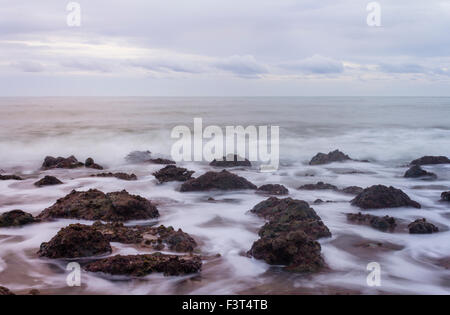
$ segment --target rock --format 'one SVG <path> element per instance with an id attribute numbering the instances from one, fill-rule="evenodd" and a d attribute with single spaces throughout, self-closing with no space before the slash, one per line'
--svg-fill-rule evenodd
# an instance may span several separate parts
<path id="1" fill-rule="evenodd" d="M 439 232 L 439 229 L 434 225 L 428 222 L 427 222 L 425 218 L 421 219 L 419 219 L 413 222 L 408 225 L 410 235 L 411 234 L 430 234 L 434 233 Z"/>
<path id="2" fill-rule="evenodd" d="M 7 296 L 10 295 L 8 296 L 16 295 L 8 289 L 8 288 L 0 286 L 0 296 Z"/>
<path id="3" fill-rule="evenodd" d="M 151 152 L 149 151 L 133 151 L 126 156 L 125 159 L 127 162 L 135 164 L 148 162 L 151 158 Z"/>
<path id="4" fill-rule="evenodd" d="M 389 231 L 387 230 L 393 231 L 396 227 L 397 226 L 395 218 L 388 216 L 380 217 L 366 214 L 366 215 L 360 214 L 362 213 L 354 214 L 349 213 L 348 215 L 347 213 L 347 219 L 352 222 L 355 222 L 361 224 L 368 225 L 378 230 L 383 231 Z"/>
<path id="5" fill-rule="evenodd" d="M 101 166 L 95 163 L 95 162 L 92 158 L 88 158 L 85 162 L 85 167 L 99 170 L 103 170 L 104 168 Z"/>
<path id="6" fill-rule="evenodd" d="M 28 295 L 31 295 L 36 296 L 41 294 L 39 290 L 35 289 L 31 289 L 28 293 Z"/>
<path id="7" fill-rule="evenodd" d="M 318 184 L 307 184 L 299 187 L 298 189 L 301 190 L 333 190 L 337 191 L 338 189 L 336 186 L 329 184 L 321 182 L 316 183 Z"/>
<path id="8" fill-rule="evenodd" d="M 446 191 L 448 192 L 443 192 L 441 195 L 441 200 L 444 201 L 450 201 L 450 191 Z"/>
<path id="9" fill-rule="evenodd" d="M 273 265 L 286 265 L 285 269 L 289 271 L 304 273 L 310 273 L 319 271 L 326 265 L 321 255 L 321 247 L 319 243 L 306 235 L 303 231 L 294 231 L 272 238 L 262 238 L 255 242 L 248 254 L 257 259 L 262 259 L 267 263 Z"/>
<path id="10" fill-rule="evenodd" d="M 315 240 L 323 238 L 327 238 L 332 236 L 328 228 L 321 220 L 313 219 L 304 219 L 298 220 L 294 219 L 291 221 L 285 222 L 281 222 L 277 220 L 273 220 L 266 224 L 260 229 L 258 233 L 261 238 L 275 238 L 279 236 L 277 235 L 288 233 L 292 231 L 300 231 L 304 232 L 307 236 Z"/>
<path id="11" fill-rule="evenodd" d="M 429 179 L 436 179 L 437 177 L 437 175 L 433 173 L 425 171 L 418 165 L 414 165 L 409 170 L 408 169 L 404 175 L 405 178 L 419 178 L 426 177 Z"/>
<path id="12" fill-rule="evenodd" d="M 290 198 L 280 199 L 273 197 L 261 202 L 249 211 L 255 214 L 268 220 L 275 220 L 285 222 L 287 222 L 293 219 L 308 219 L 321 220 L 314 210 L 311 208 L 307 202 Z"/>
<path id="13" fill-rule="evenodd" d="M 387 208 L 408 207 L 421 208 L 421 205 L 417 202 L 410 199 L 410 197 L 401 190 L 393 187 L 388 187 L 381 185 L 376 185 L 365 189 L 357 196 L 351 201 L 351 205 L 357 206 L 363 209 L 376 209 Z"/>
<path id="14" fill-rule="evenodd" d="M 154 159 L 151 159 L 147 162 L 149 162 L 153 164 L 170 165 L 175 165 L 176 163 L 177 162 L 168 159 L 158 158 Z"/>
<path id="15" fill-rule="evenodd" d="M 58 185 L 63 184 L 60 180 L 53 176 L 45 176 L 45 177 L 38 181 L 39 182 L 34 183 L 35 186 L 40 187 L 45 186 Z"/>
<path id="16" fill-rule="evenodd" d="M 108 240 L 105 236 L 94 228 L 90 226 L 78 224 L 72 224 L 67 227 L 60 230 L 55 237 L 52 238 L 49 242 L 41 244 L 38 254 L 41 257 L 45 257 L 54 259 L 63 258 L 70 258 L 89 257 L 111 253 L 112 249 Z"/>
<path id="17" fill-rule="evenodd" d="M 153 174 L 157 180 L 161 183 L 173 181 L 185 182 L 186 181 L 192 179 L 192 174 L 196 173 L 193 171 L 188 171 L 187 169 L 183 168 L 176 167 L 175 165 L 169 165 L 164 168 L 154 173 Z"/>
<path id="18" fill-rule="evenodd" d="M 37 222 L 38 220 L 33 217 L 32 215 L 21 210 L 15 210 L 7 212 L 6 212 L 0 215 L 0 227 L 4 228 L 5 227 L 17 227 Z"/>
<path id="19" fill-rule="evenodd" d="M 65 197 L 60 199 L 52 206 L 44 210 L 38 217 L 42 219 L 61 218 L 66 218 L 90 220 L 116 221 L 139 220 L 144 220 L 159 217 L 158 209 L 148 200 L 139 196 L 131 195 L 126 191 L 116 192 L 105 194 L 98 190 L 92 189 L 86 192 L 81 192 L 73 191 Z"/>
<path id="20" fill-rule="evenodd" d="M 279 195 L 279 196 L 283 195 L 287 195 L 289 194 L 289 190 L 284 186 L 279 184 L 269 184 L 261 186 L 257 189 L 257 193 L 263 194 L 274 195 Z"/>
<path id="21" fill-rule="evenodd" d="M 349 156 L 345 154 L 338 150 L 334 150 L 336 151 L 329 152 L 328 154 L 320 153 L 313 157 L 309 164 L 310 165 L 320 165 L 327 164 L 335 162 L 342 162 L 350 160 L 352 160 Z"/>
<path id="22" fill-rule="evenodd" d="M 67 158 L 59 157 L 56 158 L 49 156 L 47 157 L 46 157 L 43 163 L 42 168 L 44 170 L 46 170 L 58 168 L 70 169 L 82 167 L 84 166 L 84 164 L 80 162 L 73 156 L 71 156 Z"/>
<path id="23" fill-rule="evenodd" d="M 100 232 L 111 242 L 117 242 L 127 244 L 140 244 L 152 247 L 157 250 L 163 250 L 166 246 L 170 250 L 178 252 L 192 252 L 197 247 L 197 243 L 195 241 L 189 234 L 185 233 L 180 229 L 176 231 L 171 227 L 166 227 L 162 225 L 158 227 L 144 226 L 125 226 L 121 223 L 104 224 L 98 221 L 93 224 L 93 227 Z"/>
<path id="24" fill-rule="evenodd" d="M 91 177 L 107 177 L 105 178 L 113 177 L 121 180 L 130 181 L 134 181 L 138 179 L 136 175 L 134 174 L 128 174 L 120 172 L 118 173 L 114 173 L 108 172 L 110 173 L 104 173 L 91 175 Z"/>
<path id="25" fill-rule="evenodd" d="M 123 256 L 119 255 L 93 262 L 85 266 L 85 270 L 91 272 L 100 272 L 113 275 L 124 275 L 137 277 L 141 277 L 155 272 L 162 273 L 166 276 L 173 276 L 196 273 L 200 271 L 202 266 L 201 258 L 197 256 L 184 257 L 173 255 L 164 255 L 160 253 L 153 253 L 155 254 Z"/>
<path id="26" fill-rule="evenodd" d="M 325 203 L 326 202 L 321 199 L 317 199 L 312 203 L 316 205 L 317 205 Z"/>
<path id="27" fill-rule="evenodd" d="M 16 180 L 20 181 L 24 179 L 20 177 L 15 175 L 0 175 L 0 180 Z"/>
<path id="28" fill-rule="evenodd" d="M 444 164 L 448 164 L 450 163 L 450 159 L 448 157 L 444 156 L 425 156 L 411 162 L 410 164 L 413 165 L 425 165 Z"/>
<path id="29" fill-rule="evenodd" d="M 235 155 L 233 156 L 223 157 L 222 160 L 218 160 L 214 159 L 210 164 L 210 166 L 217 167 L 227 168 L 232 167 L 251 167 L 252 165 L 250 161 L 241 157 L 237 156 L 239 155 Z"/>
<path id="30" fill-rule="evenodd" d="M 364 189 L 362 187 L 356 186 L 350 186 L 340 190 L 340 191 L 344 193 L 353 195 L 357 195 L 363 192 Z"/>
<path id="31" fill-rule="evenodd" d="M 195 179 L 192 179 L 184 183 L 181 187 L 181 192 L 206 191 L 214 189 L 223 190 L 231 190 L 258 189 L 255 185 L 248 181 L 244 178 L 231 173 L 225 170 L 221 172 L 209 172 Z"/>

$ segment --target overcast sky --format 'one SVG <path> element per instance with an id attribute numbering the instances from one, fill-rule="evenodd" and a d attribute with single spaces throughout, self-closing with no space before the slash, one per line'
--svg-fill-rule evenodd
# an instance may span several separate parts
<path id="1" fill-rule="evenodd" d="M 367 6 L 370 0 L 105 0 L 78 0 L 81 7 L 81 27 L 68 27 L 66 6 L 71 1 L 59 0 L 0 0 L 0 96 L 128 95 L 183 96 L 292 96 L 402 95 L 450 96 L 450 0 L 381 0 L 381 27 L 370 27 L 367 23 Z"/>

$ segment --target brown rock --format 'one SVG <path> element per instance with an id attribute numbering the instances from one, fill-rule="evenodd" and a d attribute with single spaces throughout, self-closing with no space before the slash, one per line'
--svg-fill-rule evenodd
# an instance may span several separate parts
<path id="1" fill-rule="evenodd" d="M 284 186 L 279 184 L 270 184 L 261 186 L 257 189 L 257 193 L 271 195 L 279 195 L 277 196 L 287 195 L 289 194 L 289 190 Z"/>
<path id="2" fill-rule="evenodd" d="M 118 172 L 120 173 L 114 173 L 108 172 L 110 173 L 104 173 L 91 175 L 91 177 L 103 177 L 107 178 L 112 177 L 122 180 L 129 181 L 134 181 L 138 179 L 136 175 L 134 174 L 129 174 Z"/>
<path id="3" fill-rule="evenodd" d="M 234 167 L 251 167 L 252 165 L 250 161 L 246 159 L 242 158 L 237 155 L 233 155 L 235 156 L 223 157 L 222 160 L 218 160 L 214 159 L 210 164 L 210 166 L 217 167 L 225 168 Z"/>
<path id="4" fill-rule="evenodd" d="M 439 232 L 439 229 L 434 225 L 428 222 L 427 222 L 425 218 L 421 219 L 419 219 L 413 222 L 408 225 L 410 235 L 411 234 L 430 234 L 434 233 Z"/>
<path id="5" fill-rule="evenodd" d="M 354 214 L 349 214 L 351 213 L 347 214 L 347 219 L 352 222 L 355 222 L 361 224 L 368 225 L 378 230 L 383 231 L 393 231 L 396 227 L 397 226 L 395 218 L 388 216 L 380 217 L 366 214 L 366 215 L 360 214 L 362 213 Z"/>
<path id="6" fill-rule="evenodd" d="M 320 165 L 327 164 L 335 162 L 342 162 L 352 160 L 349 156 L 345 154 L 338 150 L 334 150 L 336 151 L 329 152 L 328 154 L 320 153 L 313 157 L 309 164 L 310 165 Z"/>
<path id="7" fill-rule="evenodd" d="M 427 165 L 444 164 L 448 164 L 450 163 L 450 159 L 445 156 L 425 156 L 411 162 L 412 165 Z"/>
<path id="8" fill-rule="evenodd" d="M 362 187 L 356 186 L 350 186 L 340 190 L 340 191 L 344 193 L 353 195 L 357 195 L 363 192 L 364 189 Z"/>
<path id="9" fill-rule="evenodd" d="M 376 209 L 387 208 L 406 207 L 410 207 L 421 208 L 421 205 L 415 201 L 411 200 L 408 195 L 399 189 L 392 187 L 388 187 L 381 185 L 375 185 L 367 188 L 355 198 L 351 201 L 352 205 L 357 206 L 363 209 Z"/>
<path id="10" fill-rule="evenodd" d="M 56 158 L 49 156 L 45 158 L 45 159 L 42 166 L 42 169 L 46 170 L 50 169 L 61 168 L 70 169 L 82 167 L 84 166 L 84 164 L 80 162 L 73 156 L 71 156 L 67 158 L 59 157 Z"/>
<path id="11" fill-rule="evenodd" d="M 21 210 L 14 210 L 12 211 L 6 212 L 0 215 L 0 227 L 4 228 L 5 227 L 17 227 L 37 222 L 38 220 L 35 219 L 32 215 Z"/>
<path id="12" fill-rule="evenodd" d="M 437 177 L 437 175 L 433 173 L 425 171 L 418 165 L 413 165 L 409 170 L 408 169 L 404 175 L 405 178 L 417 178 L 436 179 Z"/>
<path id="13" fill-rule="evenodd" d="M 0 286 L 0 296 L 5 296 L 10 295 L 8 296 L 16 295 L 12 292 L 8 289 L 8 288 Z"/>
<path id="14" fill-rule="evenodd" d="M 338 189 L 336 186 L 329 184 L 321 182 L 316 183 L 318 184 L 307 184 L 299 187 L 298 189 L 301 190 L 333 190 L 337 191 Z"/>
<path id="15" fill-rule="evenodd" d="M 206 191 L 214 189 L 223 190 L 235 190 L 254 189 L 258 189 L 255 185 L 248 181 L 244 178 L 231 173 L 225 170 L 221 172 L 209 172 L 195 179 L 192 179 L 184 183 L 181 187 L 181 192 Z"/>
<path id="16" fill-rule="evenodd" d="M 176 167 L 175 165 L 169 165 L 164 168 L 153 174 L 158 181 L 162 183 L 166 182 L 175 181 L 184 182 L 189 180 L 192 179 L 192 174 L 196 173 L 193 171 L 188 171 L 187 169 L 183 168 Z"/>
<path id="17" fill-rule="evenodd" d="M 101 166 L 95 163 L 95 162 L 92 158 L 88 158 L 85 162 L 85 167 L 99 170 L 103 170 L 104 168 Z"/>
<path id="18" fill-rule="evenodd" d="M 24 179 L 16 175 L 0 175 L 0 180 L 16 180 L 20 181 Z"/>
<path id="19" fill-rule="evenodd" d="M 63 184 L 60 180 L 53 176 L 45 176 L 45 177 L 38 181 L 39 182 L 34 183 L 35 186 L 40 187 L 46 186 L 57 185 Z"/>

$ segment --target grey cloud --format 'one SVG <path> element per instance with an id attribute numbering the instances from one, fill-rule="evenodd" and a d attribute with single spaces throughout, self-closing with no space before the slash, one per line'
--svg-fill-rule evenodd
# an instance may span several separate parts
<path id="1" fill-rule="evenodd" d="M 31 61 L 19 61 L 21 62 L 13 63 L 12 62 L 11 66 L 20 70 L 20 71 L 32 73 L 36 73 L 43 72 L 45 69 L 43 65 L 37 62 Z"/>
<path id="2" fill-rule="evenodd" d="M 268 73 L 269 72 L 267 66 L 263 64 L 256 61 L 255 57 L 248 55 L 242 56 L 236 55 L 219 61 L 214 64 L 215 67 L 222 70 L 227 71 L 239 76 L 246 77 L 253 77 Z"/>
<path id="3" fill-rule="evenodd" d="M 425 73 L 426 69 L 422 66 L 417 64 L 380 64 L 379 67 L 380 71 L 388 73 L 409 74 Z"/>
<path id="4" fill-rule="evenodd" d="M 79 61 L 74 60 L 70 61 L 65 61 L 60 63 L 64 67 L 77 70 L 93 72 L 100 72 L 105 73 L 112 72 L 112 68 L 111 65 L 98 61 Z"/>
<path id="5" fill-rule="evenodd" d="M 333 74 L 340 73 L 344 72 L 344 66 L 342 62 L 329 58 L 318 55 L 311 56 L 312 57 L 297 61 L 286 63 L 279 65 L 283 68 L 291 71 L 295 71 L 303 73 L 316 74 Z"/>

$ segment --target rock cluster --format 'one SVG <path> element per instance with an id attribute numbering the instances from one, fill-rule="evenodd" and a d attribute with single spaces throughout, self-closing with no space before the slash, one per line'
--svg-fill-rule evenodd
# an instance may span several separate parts
<path id="1" fill-rule="evenodd" d="M 362 213 L 355 214 L 351 214 L 347 214 L 347 219 L 352 222 L 360 224 L 368 225 L 375 229 L 382 231 L 394 231 L 397 225 L 396 223 L 396 219 L 392 217 L 388 216 L 380 217 L 367 214 L 360 214 Z"/>
<path id="2" fill-rule="evenodd" d="M 108 173 L 103 173 L 91 175 L 91 177 L 97 177 L 112 178 L 116 178 L 121 180 L 130 181 L 134 181 L 138 179 L 136 175 L 134 174 L 129 174 L 120 172 L 116 173 L 112 173 L 110 172 Z"/>

